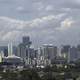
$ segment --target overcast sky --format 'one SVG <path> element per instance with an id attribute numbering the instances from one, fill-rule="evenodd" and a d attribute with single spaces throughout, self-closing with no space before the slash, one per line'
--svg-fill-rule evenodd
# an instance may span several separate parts
<path id="1" fill-rule="evenodd" d="M 24 35 L 28 35 L 30 36 L 34 46 L 39 46 L 43 44 L 52 44 L 56 45 L 63 44 L 72 44 L 70 45 L 79 44 L 80 42 L 80 0 L 0 0 L 0 41 L 17 41 L 21 40 L 22 36 Z"/>

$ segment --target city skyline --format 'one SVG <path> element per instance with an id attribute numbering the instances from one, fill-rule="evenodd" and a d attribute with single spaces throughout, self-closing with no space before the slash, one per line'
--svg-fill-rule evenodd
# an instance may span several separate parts
<path id="1" fill-rule="evenodd" d="M 0 0 L 0 80 L 80 80 L 80 0 Z"/>
<path id="2" fill-rule="evenodd" d="M 21 64 L 24 66 L 24 65 L 26 66 L 30 66 L 28 67 L 33 66 L 34 66 L 38 68 L 39 67 L 43 68 L 47 66 L 51 66 L 53 64 L 61 64 L 61 65 L 66 63 L 67 64 L 71 64 L 76 62 L 80 60 L 80 47 L 79 43 L 77 46 L 66 45 L 56 46 L 52 44 L 44 44 L 38 48 L 36 49 L 33 47 L 30 46 L 33 44 L 30 37 L 28 36 L 23 36 L 22 38 L 22 42 L 21 42 L 17 45 L 12 45 L 14 44 L 10 43 L 6 46 L 0 46 L 0 59 L 1 63 L 5 63 L 3 64 L 8 63 L 6 64 L 10 63 L 15 65 L 18 64 L 18 65 Z"/>

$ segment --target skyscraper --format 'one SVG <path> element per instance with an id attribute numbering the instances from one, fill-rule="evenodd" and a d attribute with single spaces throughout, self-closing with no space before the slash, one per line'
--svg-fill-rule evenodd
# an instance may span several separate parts
<path id="1" fill-rule="evenodd" d="M 52 60 L 56 59 L 57 55 L 57 47 L 49 44 L 47 45 L 43 45 L 43 48 L 42 46 L 44 56 L 49 59 Z"/>
<path id="2" fill-rule="evenodd" d="M 77 48 L 73 46 L 73 47 L 70 48 L 70 62 L 73 62 L 77 60 L 78 58 L 78 53 Z"/>
<path id="3" fill-rule="evenodd" d="M 80 59 L 80 45 L 78 45 L 77 48 L 78 55 L 78 59 Z"/>
<path id="4" fill-rule="evenodd" d="M 18 52 L 17 56 L 22 57 L 20 58 L 26 59 L 27 58 L 26 55 L 26 48 L 21 42 L 18 46 Z"/>
<path id="5" fill-rule="evenodd" d="M 45 44 L 41 47 L 40 48 L 38 51 L 39 57 L 38 57 L 41 61 L 42 62 L 46 65 L 51 64 L 51 62 L 52 62 L 56 59 L 57 55 L 57 47 L 50 44 Z"/>
<path id="6" fill-rule="evenodd" d="M 7 58 L 8 54 L 8 46 L 0 46 L 0 52 L 4 51 L 3 52 L 5 57 L 6 56 Z"/>
<path id="7" fill-rule="evenodd" d="M 11 56 L 13 54 L 13 50 L 12 43 L 11 43 L 9 44 L 8 45 L 8 56 Z"/>
<path id="8" fill-rule="evenodd" d="M 68 63 L 70 62 L 70 45 L 63 45 L 61 49 L 61 56 L 65 58 Z"/>
<path id="9" fill-rule="evenodd" d="M 30 47 L 31 43 L 30 38 L 29 36 L 24 36 L 22 39 L 22 44 L 21 42 L 18 46 L 18 56 L 24 59 L 25 60 L 27 60 L 28 65 L 30 62 Z"/>
<path id="10" fill-rule="evenodd" d="M 25 45 L 30 46 L 31 44 L 30 37 L 28 36 L 23 36 L 23 41 L 21 42 Z"/>

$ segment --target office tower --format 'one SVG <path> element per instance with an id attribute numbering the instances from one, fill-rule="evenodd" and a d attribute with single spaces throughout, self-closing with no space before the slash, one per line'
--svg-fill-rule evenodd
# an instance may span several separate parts
<path id="1" fill-rule="evenodd" d="M 0 61 L 1 63 L 4 57 L 4 52 L 2 50 L 0 53 Z"/>
<path id="2" fill-rule="evenodd" d="M 8 56 L 11 56 L 13 53 L 13 47 L 11 42 L 9 45 L 8 43 Z"/>
<path id="3" fill-rule="evenodd" d="M 29 36 L 25 37 L 27 36 L 23 36 L 23 43 L 27 44 L 28 43 L 30 39 Z"/>
<path id="4" fill-rule="evenodd" d="M 8 47 L 6 48 L 4 48 L 3 53 L 4 51 L 4 56 L 7 57 L 8 55 Z"/>
<path id="5" fill-rule="evenodd" d="M 17 56 L 22 57 L 20 58 L 26 59 L 26 48 L 21 42 L 18 46 L 18 52 Z"/>
<path id="6" fill-rule="evenodd" d="M 13 54 L 17 56 L 18 51 L 17 50 L 18 47 L 17 46 L 13 46 Z"/>
<path id="7" fill-rule="evenodd" d="M 1 50 L 1 56 L 2 58 L 5 57 L 4 54 L 3 50 L 2 52 Z"/>
<path id="8" fill-rule="evenodd" d="M 30 54 L 30 50 L 29 49 L 32 42 L 30 41 L 30 37 L 28 36 L 23 36 L 23 42 L 24 46 L 27 50 L 26 49 L 27 54 L 26 52 L 28 58 L 28 62 L 29 62 Z"/>
<path id="9" fill-rule="evenodd" d="M 39 48 L 38 53 L 39 56 L 38 57 L 40 61 L 41 59 L 40 63 L 41 61 L 44 65 L 48 65 L 52 63 L 50 62 L 52 62 L 56 59 L 57 55 L 57 47 L 50 44 L 44 44 L 43 46 Z"/>
<path id="10" fill-rule="evenodd" d="M 27 61 L 28 65 L 30 62 L 30 48 L 31 42 L 29 36 L 24 36 L 22 41 L 23 42 L 19 44 L 18 47 L 18 56 L 22 58 L 26 61 Z"/>
<path id="11" fill-rule="evenodd" d="M 40 47 L 39 49 L 38 47 L 38 51 L 37 60 L 37 66 L 45 65 L 45 61 L 44 57 L 45 57 L 43 53 L 42 47 Z"/>
<path id="12" fill-rule="evenodd" d="M 51 60 L 55 60 L 57 56 L 57 47 L 49 44 L 50 45 L 43 45 L 42 50 L 43 48 L 43 54 L 45 57 L 46 58 L 47 58 Z"/>
<path id="13" fill-rule="evenodd" d="M 80 45 L 77 45 L 77 47 L 78 59 L 80 59 Z"/>
<path id="14" fill-rule="evenodd" d="M 35 60 L 35 52 L 34 48 L 29 48 L 29 56 L 30 64 L 33 65 L 33 60 Z"/>
<path id="15" fill-rule="evenodd" d="M 0 52 L 4 51 L 3 52 L 5 57 L 9 56 L 8 55 L 8 46 L 0 46 Z"/>
<path id="16" fill-rule="evenodd" d="M 32 64 L 33 66 L 37 66 L 38 56 L 38 50 L 34 50 L 33 59 L 32 60 Z"/>
<path id="17" fill-rule="evenodd" d="M 35 50 L 34 48 L 34 54 L 33 54 L 35 59 L 36 57 L 37 59 L 38 54 L 38 50 L 37 49 Z"/>
<path id="18" fill-rule="evenodd" d="M 73 46 L 73 47 L 70 48 L 70 62 L 73 62 L 77 60 L 78 59 L 78 55 L 77 48 Z"/>
<path id="19" fill-rule="evenodd" d="M 70 62 L 70 45 L 63 45 L 61 48 L 61 56 L 65 58 L 68 63 Z"/>
<path id="20" fill-rule="evenodd" d="M 0 53 L 0 64 L 2 61 L 2 55 Z"/>
<path id="21" fill-rule="evenodd" d="M 23 39 L 23 44 L 29 46 L 29 48 L 31 44 L 30 37 L 28 36 L 24 36 Z"/>
<path id="22" fill-rule="evenodd" d="M 31 48 L 29 49 L 30 53 L 30 58 L 33 59 L 35 58 L 35 52 L 34 48 Z"/>
<path id="23" fill-rule="evenodd" d="M 41 58 L 39 57 L 44 56 L 43 50 L 41 46 L 39 49 L 38 47 L 38 53 L 37 58 Z"/>

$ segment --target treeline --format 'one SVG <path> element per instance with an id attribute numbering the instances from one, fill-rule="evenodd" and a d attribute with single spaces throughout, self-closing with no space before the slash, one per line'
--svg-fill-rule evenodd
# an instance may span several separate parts
<path id="1" fill-rule="evenodd" d="M 9 70 L 9 69 L 5 71 L 4 69 L 0 67 L 0 80 L 64 80 L 68 79 L 77 80 L 80 76 L 80 69 L 79 65 L 75 66 L 69 65 L 64 66 L 66 65 L 64 65 L 60 67 L 58 67 L 55 65 L 51 66 L 53 67 L 48 66 L 42 69 L 40 68 L 32 68 L 34 69 L 27 68 L 23 70 L 19 71 L 21 70 Z"/>

